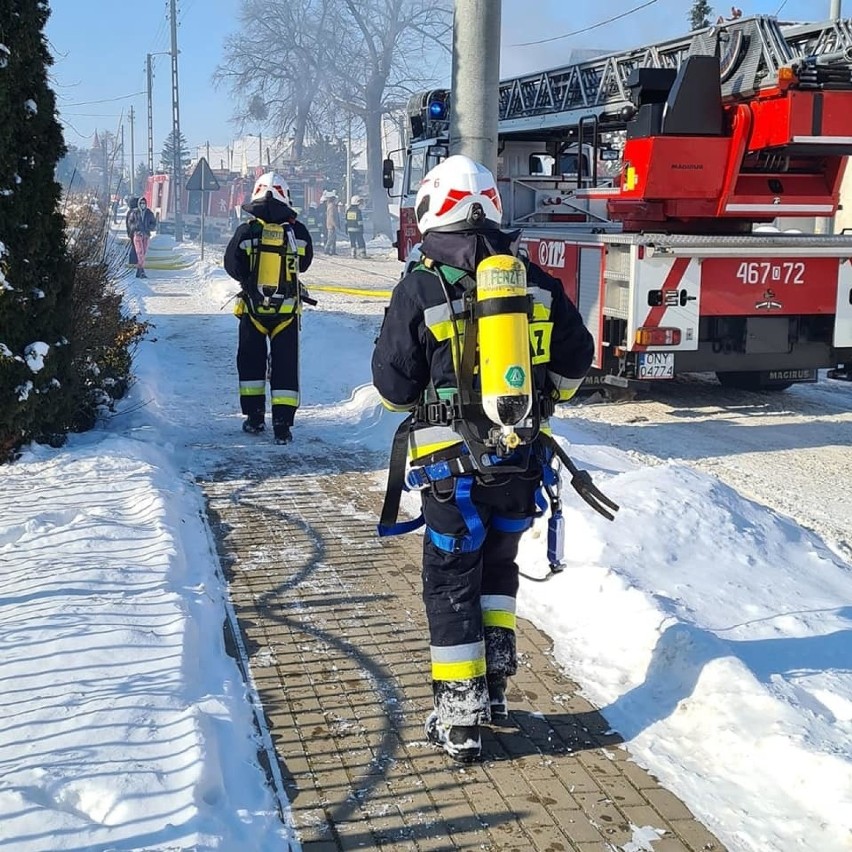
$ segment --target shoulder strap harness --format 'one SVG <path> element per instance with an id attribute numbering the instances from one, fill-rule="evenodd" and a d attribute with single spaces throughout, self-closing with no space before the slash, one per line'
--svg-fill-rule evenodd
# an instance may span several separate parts
<path id="1" fill-rule="evenodd" d="M 427 259 L 416 267 L 427 269 L 439 277 L 455 330 L 450 341 L 459 390 L 449 400 L 440 398 L 432 386 L 413 411 L 399 426 L 393 438 L 387 488 L 378 530 L 380 536 L 403 534 L 424 525 L 423 516 L 404 522 L 397 521 L 402 490 L 421 490 L 447 478 L 456 478 L 455 501 L 468 527 L 468 535 L 459 537 L 446 536 L 428 528 L 428 533 L 436 547 L 449 552 L 470 552 L 480 549 L 486 533 L 470 495 L 475 476 L 485 483 L 500 475 L 527 472 L 536 460 L 542 466 L 542 486 L 537 496 L 538 518 L 550 507 L 548 530 L 548 559 L 553 573 L 562 569 L 563 528 L 560 465 L 571 473 L 571 485 L 584 501 L 610 521 L 619 507 L 596 487 L 587 471 L 580 470 L 552 437 L 541 431 L 541 421 L 553 415 L 554 401 L 535 392 L 529 426 L 516 429 L 524 441 L 520 448 L 509 450 L 495 440 L 490 422 L 481 413 L 481 397 L 474 384 L 477 347 L 477 307 L 472 276 L 464 274 L 451 283 L 461 283 L 465 291 L 462 313 L 455 311 L 446 275 L 438 264 Z M 412 466 L 406 474 L 409 435 L 416 422 L 453 427 L 464 443 L 443 458 L 439 452 L 426 464 Z M 508 532 L 521 532 L 532 526 L 533 518 L 513 519 L 494 516 L 493 526 Z M 467 320 L 463 346 L 460 342 L 459 320 Z M 532 310 L 526 298 L 524 310 Z"/>

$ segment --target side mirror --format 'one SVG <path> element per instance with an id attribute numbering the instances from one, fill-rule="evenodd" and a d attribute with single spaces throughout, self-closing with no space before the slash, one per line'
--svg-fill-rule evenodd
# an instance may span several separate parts
<path id="1" fill-rule="evenodd" d="M 392 189 L 394 185 L 394 163 L 392 159 L 388 158 L 383 160 L 382 173 L 382 184 L 384 189 Z"/>

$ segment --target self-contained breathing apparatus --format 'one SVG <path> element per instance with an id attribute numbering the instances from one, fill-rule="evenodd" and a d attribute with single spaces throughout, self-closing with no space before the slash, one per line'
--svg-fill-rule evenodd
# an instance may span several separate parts
<path id="1" fill-rule="evenodd" d="M 380 537 L 413 531 L 424 523 L 422 516 L 412 521 L 397 522 L 402 490 L 420 490 L 447 478 L 457 478 L 456 499 L 470 529 L 481 524 L 468 496 L 474 476 L 485 484 L 507 474 L 528 472 L 536 463 L 542 466 L 542 487 L 536 498 L 539 517 L 550 507 L 548 530 L 548 559 L 552 573 L 563 569 L 564 520 L 562 515 L 560 465 L 571 473 L 571 484 L 583 500 L 610 521 L 619 507 L 596 488 L 588 472 L 579 469 L 541 425 L 554 413 L 555 401 L 534 386 L 531 351 L 530 321 L 533 315 L 533 300 L 527 289 L 526 269 L 522 261 L 510 255 L 492 255 L 478 264 L 475 281 L 469 274 L 458 280 L 464 291 L 461 313 L 455 310 L 449 284 L 440 266 L 426 259 L 423 265 L 440 279 L 454 332 L 450 338 L 458 391 L 448 395 L 431 388 L 398 429 L 392 447 L 387 490 L 378 530 Z M 450 427 L 462 439 L 462 446 L 450 456 L 439 453 L 414 461 L 405 473 L 409 435 L 416 423 Z M 468 544 L 458 545 L 462 550 L 479 548 L 474 534 Z"/>
<path id="2" fill-rule="evenodd" d="M 250 275 L 243 287 L 244 296 L 258 314 L 275 314 L 280 312 L 283 305 L 289 301 L 292 306 L 290 313 L 298 313 L 299 302 L 316 305 L 316 300 L 312 299 L 299 281 L 299 269 L 298 248 L 293 229 L 287 224 L 267 223 L 257 219 L 250 224 L 251 236 L 240 243 L 240 248 L 250 253 Z"/>

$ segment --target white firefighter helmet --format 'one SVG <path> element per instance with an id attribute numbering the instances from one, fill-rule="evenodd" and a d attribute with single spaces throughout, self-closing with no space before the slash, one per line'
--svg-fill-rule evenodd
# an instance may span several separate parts
<path id="1" fill-rule="evenodd" d="M 350 200 L 350 204 L 356 206 L 360 205 L 362 202 L 361 196 L 357 195 L 353 195 Z"/>
<path id="2" fill-rule="evenodd" d="M 280 175 L 274 172 L 268 172 L 258 177 L 255 183 L 251 198 L 252 201 L 263 200 L 269 191 L 273 198 L 286 204 L 291 205 L 289 187 L 287 181 Z"/>
<path id="3" fill-rule="evenodd" d="M 421 235 L 431 231 L 499 228 L 502 220 L 502 204 L 495 180 L 491 172 L 482 165 L 463 155 L 452 155 L 429 171 L 422 181 L 415 200 L 415 213 Z"/>

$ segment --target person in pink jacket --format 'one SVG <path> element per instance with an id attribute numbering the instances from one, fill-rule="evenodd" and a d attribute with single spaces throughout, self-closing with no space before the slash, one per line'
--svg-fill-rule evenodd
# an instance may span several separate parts
<path id="1" fill-rule="evenodd" d="M 156 230 L 157 224 L 155 216 L 147 206 L 147 200 L 143 197 L 139 197 L 137 208 L 129 210 L 126 221 L 126 228 L 128 236 L 133 244 L 136 253 L 137 261 L 136 278 L 147 278 L 144 268 L 146 255 L 152 231 Z"/>

